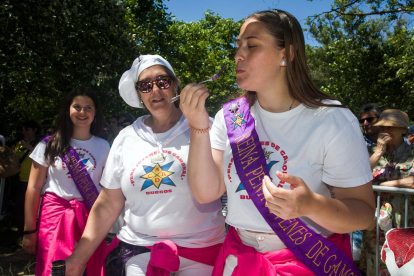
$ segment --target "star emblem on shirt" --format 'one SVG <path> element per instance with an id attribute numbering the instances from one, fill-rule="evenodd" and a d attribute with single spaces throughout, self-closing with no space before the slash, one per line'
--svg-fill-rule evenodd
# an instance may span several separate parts
<path id="1" fill-rule="evenodd" d="M 159 165 L 161 164 L 157 164 L 153 167 L 144 165 L 143 168 L 146 173 L 140 177 L 146 179 L 142 187 L 141 191 L 153 185 L 158 189 L 159 189 L 160 185 L 164 184 L 172 186 L 176 186 L 175 185 L 169 177 L 171 175 L 175 173 L 173 172 L 168 171 L 174 161 L 173 161 L 165 165 L 161 166 Z"/>

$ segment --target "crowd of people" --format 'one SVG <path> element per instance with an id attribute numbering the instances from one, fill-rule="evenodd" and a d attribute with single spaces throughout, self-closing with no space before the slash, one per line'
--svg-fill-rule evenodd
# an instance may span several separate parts
<path id="1" fill-rule="evenodd" d="M 385 195 L 381 200 L 389 211 L 389 223 L 375 219 L 375 200 L 372 185 L 414 188 L 413 150 L 414 130 L 405 111 L 393 109 L 382 110 L 376 103 L 362 106 L 358 118 L 337 100 L 321 91 L 313 84 L 307 70 L 303 33 L 297 18 L 281 9 L 253 13 L 246 19 L 239 32 L 235 57 L 237 85 L 245 91 L 243 95 L 226 103 L 213 120 L 206 111 L 207 87 L 203 84 L 188 83 L 181 91 L 178 76 L 169 62 L 159 55 L 140 55 L 122 76 L 119 83 L 119 95 L 130 107 L 147 109 L 149 114 L 136 119 L 129 114 L 113 115 L 109 124 L 104 124 L 102 111 L 95 91 L 85 87 L 77 87 L 68 94 L 59 114 L 55 128 L 49 128 L 44 138 L 39 139 L 40 126 L 30 123 L 23 126 L 24 139 L 15 146 L 21 162 L 16 205 L 22 220 L 19 227 L 23 236 L 22 246 L 28 252 L 37 255 L 36 276 L 49 275 L 53 269 L 63 268 L 67 275 L 111 275 L 173 275 L 177 276 L 204 275 L 328 275 L 345 269 L 358 276 L 362 270 L 368 275 L 375 275 L 375 244 L 373 226 L 382 222 L 384 231 L 393 227 L 401 227 L 404 208 L 402 196 Z M 355 252 L 361 251 L 360 268 L 354 264 Z M 225 193 L 227 216 L 223 216 L 221 199 Z M 108 246 L 104 240 L 111 232 L 117 234 Z M 412 198 L 409 213 L 410 225 L 414 223 Z M 388 274 L 386 266 L 381 264 L 381 275 Z M 354 255 L 349 233 L 353 233 Z M 171 101 L 179 92 L 179 101 Z"/>

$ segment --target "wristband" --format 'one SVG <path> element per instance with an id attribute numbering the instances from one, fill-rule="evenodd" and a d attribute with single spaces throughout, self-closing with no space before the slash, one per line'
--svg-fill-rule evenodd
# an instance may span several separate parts
<path id="1" fill-rule="evenodd" d="M 209 132 L 210 128 L 211 130 L 211 125 L 208 125 L 210 126 L 204 129 L 199 129 L 192 126 L 188 123 L 187 124 L 187 125 L 191 132 L 192 131 L 198 133 L 204 133 Z"/>
<path id="2" fill-rule="evenodd" d="M 52 262 L 51 275 L 52 276 L 64 276 L 66 271 L 65 260 L 57 260 Z"/>
<path id="3" fill-rule="evenodd" d="M 37 232 L 37 229 L 33 230 L 27 231 L 23 231 L 23 235 L 29 235 Z"/>

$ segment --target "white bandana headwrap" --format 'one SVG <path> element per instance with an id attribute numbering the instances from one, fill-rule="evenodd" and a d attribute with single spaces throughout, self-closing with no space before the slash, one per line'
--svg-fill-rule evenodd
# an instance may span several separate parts
<path id="1" fill-rule="evenodd" d="M 124 101 L 129 105 L 133 107 L 142 108 L 144 107 L 138 94 L 135 88 L 135 85 L 139 78 L 139 77 L 143 70 L 155 65 L 161 65 L 167 68 L 176 76 L 172 67 L 168 61 L 158 55 L 141 55 L 135 59 L 131 67 L 128 71 L 124 72 L 120 80 L 119 85 L 119 92 Z"/>

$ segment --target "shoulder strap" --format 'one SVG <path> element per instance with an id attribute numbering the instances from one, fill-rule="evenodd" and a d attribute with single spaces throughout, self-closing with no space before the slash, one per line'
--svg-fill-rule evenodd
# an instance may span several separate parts
<path id="1" fill-rule="evenodd" d="M 30 152 L 30 151 L 31 150 L 27 149 L 24 154 L 19 160 L 19 164 L 21 164 Z"/>

